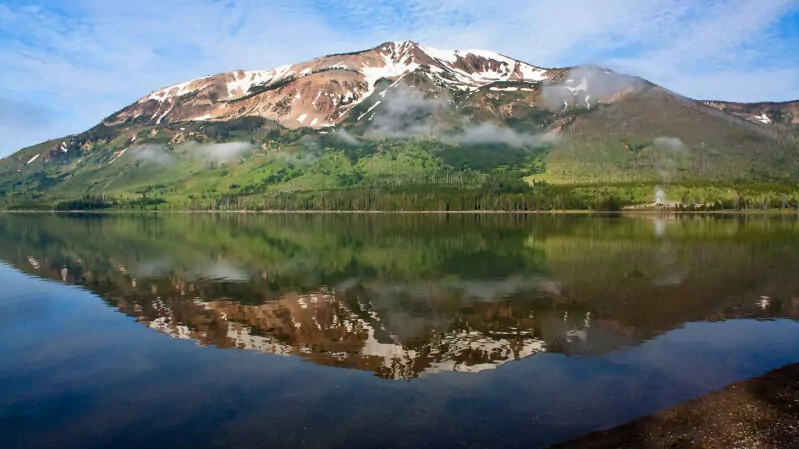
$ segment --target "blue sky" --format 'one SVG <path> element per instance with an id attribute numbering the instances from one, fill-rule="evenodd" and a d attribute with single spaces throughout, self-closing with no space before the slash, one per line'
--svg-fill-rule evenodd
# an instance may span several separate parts
<path id="1" fill-rule="evenodd" d="M 544 67 L 594 63 L 641 76 L 693 98 L 739 101 L 790 100 L 799 98 L 799 0 L 445 0 L 267 0 L 0 0 L 0 157 L 39 141 L 86 130 L 104 117 L 156 89 L 196 77 L 238 69 L 264 69 L 332 53 L 367 49 L 386 41 L 407 39 L 445 49 L 489 49 Z"/>

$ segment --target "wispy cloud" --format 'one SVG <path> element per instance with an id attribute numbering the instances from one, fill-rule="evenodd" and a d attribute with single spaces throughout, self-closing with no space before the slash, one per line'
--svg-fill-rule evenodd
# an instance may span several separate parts
<path id="1" fill-rule="evenodd" d="M 232 142 L 212 144 L 202 144 L 195 142 L 190 142 L 180 146 L 181 151 L 187 152 L 191 155 L 200 158 L 209 162 L 219 163 L 230 162 L 234 161 L 242 156 L 247 152 L 254 148 L 252 144 L 248 142 Z"/>
<path id="2" fill-rule="evenodd" d="M 174 150 L 189 157 L 211 163 L 227 163 L 235 161 L 254 148 L 250 142 L 234 142 L 207 144 L 191 141 L 174 146 Z M 175 154 L 166 144 L 145 144 L 131 146 L 129 154 L 138 162 L 166 166 L 172 165 L 175 161 Z"/>
<path id="3" fill-rule="evenodd" d="M 479 144 L 498 143 L 504 144 L 516 148 L 520 148 L 538 144 L 543 141 L 541 136 L 526 133 L 518 132 L 508 128 L 501 127 L 493 123 L 487 122 L 483 123 L 477 124 L 468 123 L 461 134 L 457 135 L 458 140 L 463 143 Z"/>
<path id="4" fill-rule="evenodd" d="M 156 144 L 146 144 L 144 145 L 138 145 L 131 147 L 129 152 L 131 157 L 143 164 L 153 164 L 163 166 L 168 166 L 173 164 L 174 158 L 172 154 L 167 149 L 166 145 Z"/>
<path id="5" fill-rule="evenodd" d="M 799 98 L 799 37 L 790 31 L 799 26 L 798 0 L 709 0 L 701 3 L 681 0 L 603 0 L 539 1 L 417 0 L 397 1 L 317 0 L 140 0 L 135 3 L 101 0 L 6 0 L 0 7 L 0 97 L 59 111 L 50 128 L 23 134 L 0 144 L 0 155 L 50 137 L 86 129 L 105 116 L 153 90 L 199 76 L 237 69 L 261 69 L 301 61 L 325 54 L 367 48 L 388 40 L 410 39 L 441 48 L 488 48 L 544 67 L 595 63 L 644 77 L 691 97 L 737 100 L 783 100 Z M 0 126 L 17 126 L 0 117 Z"/>
<path id="6" fill-rule="evenodd" d="M 795 37 L 783 36 L 779 26 L 782 19 L 799 9 L 797 0 L 765 0 L 754 2 L 731 0 L 713 0 L 701 5 L 698 16 L 684 20 L 662 33 L 662 37 L 635 54 L 608 58 L 609 63 L 623 70 L 636 73 L 681 93 L 697 98 L 739 101 L 786 100 L 799 98 L 799 54 L 788 49 L 785 44 L 796 45 Z M 799 17 L 792 19 L 794 28 L 799 26 Z"/>
<path id="7" fill-rule="evenodd" d="M 429 96 L 423 91 L 402 85 L 399 85 L 386 91 L 383 105 L 374 116 L 369 126 L 369 133 L 378 136 L 396 136 L 429 134 L 433 131 L 432 124 L 426 120 L 428 116 L 448 107 L 449 99 L 442 96 Z"/>

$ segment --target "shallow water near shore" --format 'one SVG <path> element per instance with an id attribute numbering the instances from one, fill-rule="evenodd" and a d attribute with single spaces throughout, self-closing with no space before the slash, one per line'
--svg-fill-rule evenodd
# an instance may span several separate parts
<path id="1" fill-rule="evenodd" d="M 7 215 L 0 217 L 0 448 L 187 447 L 490 447 L 540 447 L 573 439 L 594 430 L 611 427 L 799 360 L 799 221 L 791 216 L 731 216 L 347 215 Z"/>

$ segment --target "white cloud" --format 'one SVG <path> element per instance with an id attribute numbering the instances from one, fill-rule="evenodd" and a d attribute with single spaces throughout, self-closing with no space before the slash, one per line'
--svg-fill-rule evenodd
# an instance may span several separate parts
<path id="1" fill-rule="evenodd" d="M 696 98 L 738 101 L 799 100 L 799 58 L 773 30 L 773 25 L 782 17 L 798 7 L 796 0 L 763 0 L 756 2 L 730 0 L 708 2 L 704 8 L 705 14 L 673 27 L 671 33 L 664 33 L 663 37 L 633 56 L 608 59 L 609 64 L 623 71 L 633 72 L 682 94 Z"/>
<path id="2" fill-rule="evenodd" d="M 499 0 L 487 3 L 477 0 L 410 0 L 403 2 L 340 0 L 228 0 L 140 0 L 136 2 L 97 0 L 50 0 L 10 1 L 0 5 L 0 97 L 40 105 L 60 112 L 49 128 L 21 133 L 0 143 L 0 155 L 57 135 L 87 129 L 107 115 L 158 88 L 200 76 L 237 69 L 264 69 L 328 54 L 367 48 L 388 40 L 410 39 L 441 48 L 487 48 L 542 66 L 563 66 L 595 62 L 629 73 L 641 75 L 678 92 L 694 97 L 735 100 L 783 100 L 799 98 L 799 62 L 795 39 L 781 35 L 775 24 L 799 6 L 797 0 L 709 0 L 703 3 L 680 0 L 605 0 L 598 4 L 595 0 Z"/>
<path id="3" fill-rule="evenodd" d="M 247 152 L 254 148 L 252 144 L 248 142 L 233 142 L 210 144 L 202 144 L 195 142 L 189 142 L 180 146 L 180 149 L 189 153 L 190 155 L 195 156 L 210 162 L 221 163 L 234 161 L 242 156 Z"/>
<path id="4" fill-rule="evenodd" d="M 402 136 L 431 134 L 433 130 L 432 126 L 425 118 L 431 114 L 448 107 L 449 99 L 441 97 L 428 96 L 422 91 L 401 85 L 399 85 L 386 91 L 382 107 L 377 111 L 369 125 L 369 134 L 381 136 Z"/>
<path id="5" fill-rule="evenodd" d="M 501 143 L 516 148 L 520 148 L 538 143 L 540 140 L 537 136 L 530 134 L 517 132 L 511 129 L 499 126 L 493 123 L 487 122 L 478 124 L 469 124 L 464 129 L 462 134 L 458 136 L 458 140 L 464 143 L 480 144 L 495 143 Z"/>
<path id="6" fill-rule="evenodd" d="M 135 159 L 144 164 L 153 164 L 163 166 L 169 166 L 174 162 L 174 158 L 172 154 L 168 152 L 166 145 L 154 144 L 147 144 L 145 145 L 138 145 L 131 147 L 129 154 Z"/>
<path id="7" fill-rule="evenodd" d="M 350 146 L 359 146 L 360 144 L 357 138 L 349 133 L 344 129 L 340 129 L 334 132 L 334 136 L 340 141 Z"/>

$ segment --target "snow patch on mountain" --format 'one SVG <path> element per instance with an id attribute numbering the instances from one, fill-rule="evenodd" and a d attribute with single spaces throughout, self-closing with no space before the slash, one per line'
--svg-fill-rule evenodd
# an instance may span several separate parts
<path id="1" fill-rule="evenodd" d="M 376 107 L 380 105 L 382 101 L 378 101 L 370 107 L 367 111 L 359 116 L 357 120 L 359 121 L 366 115 L 376 108 Z"/>
<path id="2" fill-rule="evenodd" d="M 151 100 L 155 100 L 159 102 L 163 102 L 171 98 L 184 96 L 194 92 L 208 87 L 208 84 L 195 88 L 191 87 L 194 85 L 203 80 L 210 78 L 210 76 L 200 78 L 170 86 L 154 92 L 140 100 L 139 103 Z"/>
<path id="3" fill-rule="evenodd" d="M 364 75 L 366 81 L 369 86 L 367 97 L 373 92 L 375 83 L 380 79 L 386 78 L 389 79 L 401 76 L 412 72 L 418 68 L 420 64 L 413 62 L 412 55 L 405 55 L 402 59 L 398 61 L 396 52 L 392 51 L 388 54 L 380 53 L 384 63 L 384 67 L 374 67 L 364 66 L 360 68 L 360 72 Z"/>
<path id="4" fill-rule="evenodd" d="M 127 148 L 120 150 L 121 151 L 115 153 L 113 159 L 110 161 L 109 161 L 107 165 L 110 165 L 125 154 L 127 152 L 128 148 Z"/>
<path id="5" fill-rule="evenodd" d="M 252 86 L 266 85 L 274 81 L 278 81 L 284 78 L 291 73 L 291 66 L 285 65 L 277 68 L 261 71 L 243 71 L 233 72 L 233 80 L 228 82 L 226 86 L 229 99 L 240 97 L 246 95 Z"/>
<path id="6" fill-rule="evenodd" d="M 155 122 L 156 124 L 160 124 L 162 119 L 167 116 L 168 113 L 172 111 L 176 103 L 175 100 L 171 100 L 171 104 L 169 108 L 162 114 L 157 118 Z M 157 116 L 158 112 L 156 112 Z"/>
<path id="7" fill-rule="evenodd" d="M 452 63 L 456 63 L 458 58 L 457 52 L 450 50 L 442 50 L 430 47 L 420 45 L 419 47 L 423 52 L 432 57 L 441 61 Z"/>
<path id="8" fill-rule="evenodd" d="M 548 78 L 547 74 L 547 70 L 539 68 L 523 63 L 519 63 L 518 69 L 521 73 L 522 80 L 542 81 Z"/>

